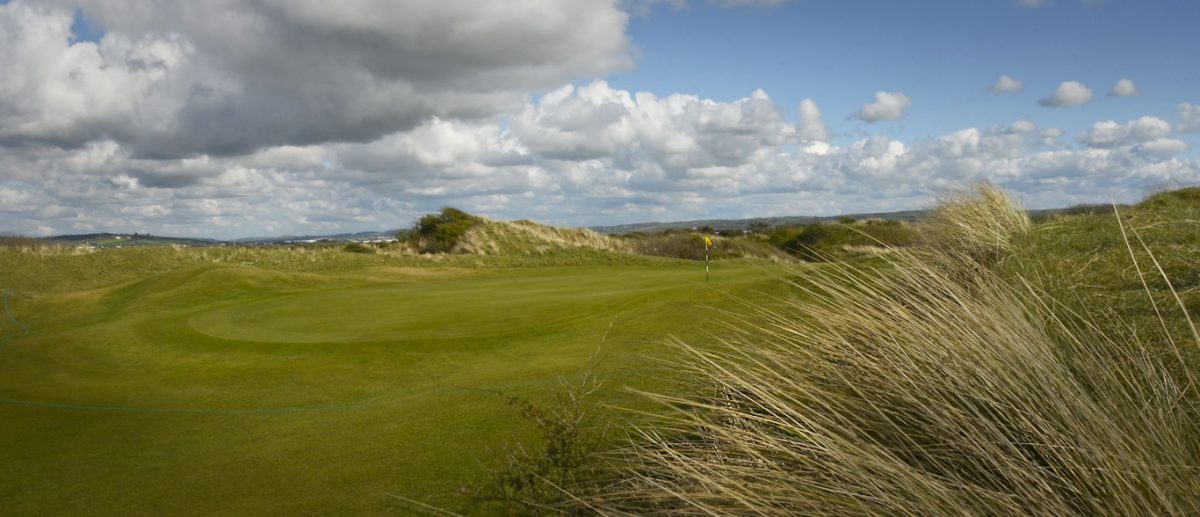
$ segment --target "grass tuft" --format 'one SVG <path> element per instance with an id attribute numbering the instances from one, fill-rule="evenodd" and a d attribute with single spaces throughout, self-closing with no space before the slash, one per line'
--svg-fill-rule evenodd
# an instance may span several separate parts
<path id="1" fill-rule="evenodd" d="M 1157 338 L 1114 321 L 1110 312 L 1103 321 L 1079 306 L 1065 306 L 1034 283 L 981 266 L 1013 252 L 1030 226 L 1023 212 L 998 189 L 983 187 L 975 194 L 946 199 L 923 229 L 934 250 L 897 250 L 868 265 L 833 263 L 808 273 L 798 284 L 806 300 L 736 323 L 720 347 L 698 347 L 675 342 L 686 358 L 676 366 L 682 378 L 702 386 L 696 395 L 646 394 L 669 410 L 652 425 L 641 427 L 625 455 L 627 480 L 598 500 L 612 513 L 699 515 L 753 514 L 844 515 L 1186 515 L 1200 511 L 1200 414 L 1189 356 L 1200 344 L 1184 299 L 1175 294 L 1157 260 L 1130 267 L 1135 278 L 1161 276 L 1176 303 L 1154 306 L 1164 331 L 1187 327 L 1169 342 L 1174 353 L 1164 353 Z M 1126 242 L 1127 261 L 1137 251 L 1150 253 L 1133 227 Z M 944 267 L 954 261 L 976 264 L 963 270 Z M 1153 296 L 1150 280 L 1141 280 L 1146 296 Z"/>
<path id="2" fill-rule="evenodd" d="M 941 200 L 919 227 L 920 239 L 925 246 L 945 253 L 954 258 L 966 257 L 979 264 L 991 265 L 1014 250 L 1018 240 L 1030 233 L 1031 223 L 1026 211 L 1000 188 L 984 184 L 977 186 L 974 190 L 951 195 Z"/>

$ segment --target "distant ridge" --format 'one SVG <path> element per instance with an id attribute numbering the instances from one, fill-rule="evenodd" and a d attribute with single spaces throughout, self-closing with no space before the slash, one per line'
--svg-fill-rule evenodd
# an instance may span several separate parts
<path id="1" fill-rule="evenodd" d="M 291 235 L 268 237 L 256 237 L 235 239 L 227 242 L 241 244 L 262 244 L 296 242 L 341 241 L 359 241 L 394 240 L 395 236 L 400 230 L 387 230 L 385 231 L 366 231 L 347 233 L 316 235 Z"/>
<path id="2" fill-rule="evenodd" d="M 203 238 L 163 236 L 134 233 L 98 233 L 59 235 L 40 238 L 49 241 L 70 242 L 100 247 L 174 245 L 193 246 L 214 246 L 240 244 L 248 245 L 267 244 L 393 240 L 399 229 L 381 231 L 365 231 L 349 233 L 296 235 L 255 237 L 226 240 Z M 705 219 L 670 222 L 651 222 L 616 225 L 583 227 L 597 233 L 609 235 L 631 233 L 655 233 L 667 230 L 688 230 L 707 226 L 717 230 L 729 230 L 740 231 L 750 229 L 752 225 L 765 224 L 770 226 L 791 225 L 802 225 L 832 221 L 842 218 L 914 221 L 926 215 L 927 210 L 849 214 L 833 216 L 788 216 L 740 219 Z M 1068 209 L 1029 210 L 1030 216 L 1043 216 L 1062 212 Z M 521 222 L 526 225 L 535 223 Z"/>
<path id="3" fill-rule="evenodd" d="M 105 233 L 98 233 L 60 235 L 43 238 L 43 240 L 88 245 L 99 247 L 125 247 L 148 246 L 180 245 L 185 246 L 210 246 L 219 245 L 224 242 L 215 239 L 160 236 L 136 233 L 131 234 L 103 232 Z"/>
<path id="4" fill-rule="evenodd" d="M 928 211 L 922 210 L 852 214 L 833 216 L 790 216 L 738 219 L 708 219 L 673 222 L 653 222 L 606 226 L 593 226 L 588 228 L 599 233 L 614 234 L 642 232 L 653 233 L 666 230 L 691 229 L 707 226 L 716 229 L 745 230 L 756 224 L 766 224 L 771 226 L 790 225 L 804 225 L 835 220 L 841 217 L 848 217 L 856 219 L 876 219 L 914 221 L 925 215 Z"/>

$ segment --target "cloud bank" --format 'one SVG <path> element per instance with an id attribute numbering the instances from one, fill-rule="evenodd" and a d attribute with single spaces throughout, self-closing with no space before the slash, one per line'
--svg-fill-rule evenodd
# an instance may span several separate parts
<path id="1" fill-rule="evenodd" d="M 1023 194 L 1029 205 L 1057 205 L 1131 195 L 1166 181 L 1200 181 L 1200 168 L 1174 132 L 1200 132 L 1200 107 L 1185 103 L 1176 108 L 1177 124 L 1154 118 L 1100 122 L 1071 140 L 1065 131 L 1023 119 L 991 128 L 969 127 L 922 139 L 832 134 L 815 99 L 783 107 L 761 89 L 736 100 L 714 100 L 684 93 L 658 95 L 615 88 L 597 78 L 631 65 L 626 14 L 610 0 L 445 2 L 432 0 L 320 2 L 313 0 L 183 0 L 176 2 L 81 0 L 77 6 L 106 31 L 99 41 L 78 41 L 71 33 L 76 2 L 15 0 L 0 7 L 0 163 L 0 231 L 36 234 L 129 231 L 225 237 L 403 227 L 420 214 L 450 205 L 493 216 L 582 225 L 693 218 L 842 213 L 921 207 L 946 189 L 984 178 Z M 854 116 L 868 122 L 901 119 L 913 103 L 904 93 L 879 91 Z M 1043 102 L 1054 107 L 1089 103 L 1092 90 L 1070 81 Z M 1004 75 L 993 90 L 1014 90 L 1020 83 Z"/>
<path id="2" fill-rule="evenodd" d="M 524 92 L 554 86 L 578 76 L 599 76 L 631 65 L 625 33 L 627 16 L 610 1 L 485 0 L 478 2 L 355 0 L 334 3 L 311 0 L 183 0 L 176 2 L 146 2 L 138 0 L 79 0 L 79 8 L 108 31 L 98 43 L 72 40 L 73 2 L 16 0 L 0 7 L 0 67 L 23 72 L 0 75 L 0 144 L 48 144 L 74 149 L 96 140 L 112 139 L 141 157 L 168 159 L 197 155 L 238 155 L 277 145 L 305 145 L 334 141 L 370 141 L 389 133 L 415 128 L 433 117 L 471 119 L 490 117 L 520 103 Z"/>
<path id="3" fill-rule="evenodd" d="M 814 103 L 804 103 L 808 121 L 788 122 L 783 109 L 761 90 L 727 103 L 681 94 L 662 97 L 619 89 L 599 80 L 582 86 L 564 86 L 489 119 L 437 119 L 369 141 L 267 147 L 241 157 L 203 155 L 173 160 L 148 159 L 113 139 L 76 147 L 24 146 L 0 154 L 0 217 L 19 224 L 8 231 L 65 233 L 115 229 L 192 235 L 200 227 L 216 237 L 401 227 L 418 215 L 448 204 L 494 216 L 581 225 L 716 216 L 732 217 L 867 211 L 921 207 L 942 191 L 985 178 L 1024 194 L 1026 203 L 1058 205 L 1120 194 L 1131 195 L 1166 181 L 1200 181 L 1200 165 L 1177 157 L 1187 145 L 1173 138 L 1171 124 L 1149 116 L 1124 123 L 1102 122 L 1078 137 L 1079 148 L 1061 142 L 1062 131 L 1019 119 L 1004 127 L 964 129 L 913 143 L 876 135 L 838 146 L 815 139 Z"/>

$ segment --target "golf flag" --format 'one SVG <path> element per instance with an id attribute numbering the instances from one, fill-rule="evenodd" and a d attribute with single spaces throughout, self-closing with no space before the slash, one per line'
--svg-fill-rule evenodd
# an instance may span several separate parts
<path id="1" fill-rule="evenodd" d="M 709 250 L 712 245 L 712 242 L 709 236 L 706 234 L 704 235 L 705 249 L 705 265 L 706 279 L 706 283 L 709 282 Z"/>

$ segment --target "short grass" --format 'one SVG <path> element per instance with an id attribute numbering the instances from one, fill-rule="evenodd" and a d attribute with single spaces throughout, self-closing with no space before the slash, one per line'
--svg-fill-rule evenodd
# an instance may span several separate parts
<path id="1" fill-rule="evenodd" d="M 737 262 L 715 263 L 709 285 L 697 263 L 588 252 L 531 258 L 425 257 L 353 254 L 325 248 L 158 249 L 107 250 L 83 255 L 40 255 L 0 250 L 0 288 L 10 289 L 12 314 L 30 330 L 26 336 L 0 317 L 0 512 L 6 515 L 91 514 L 349 514 L 406 513 L 413 509 L 385 495 L 390 492 L 462 512 L 472 510 L 458 488 L 487 478 L 486 465 L 498 464 L 506 446 L 529 433 L 501 393 L 540 399 L 558 388 L 558 377 L 580 370 L 609 327 L 599 366 L 604 399 L 624 406 L 639 403 L 622 388 L 655 389 L 664 337 L 675 335 L 703 341 L 715 327 L 715 310 L 786 289 L 766 264 Z"/>

